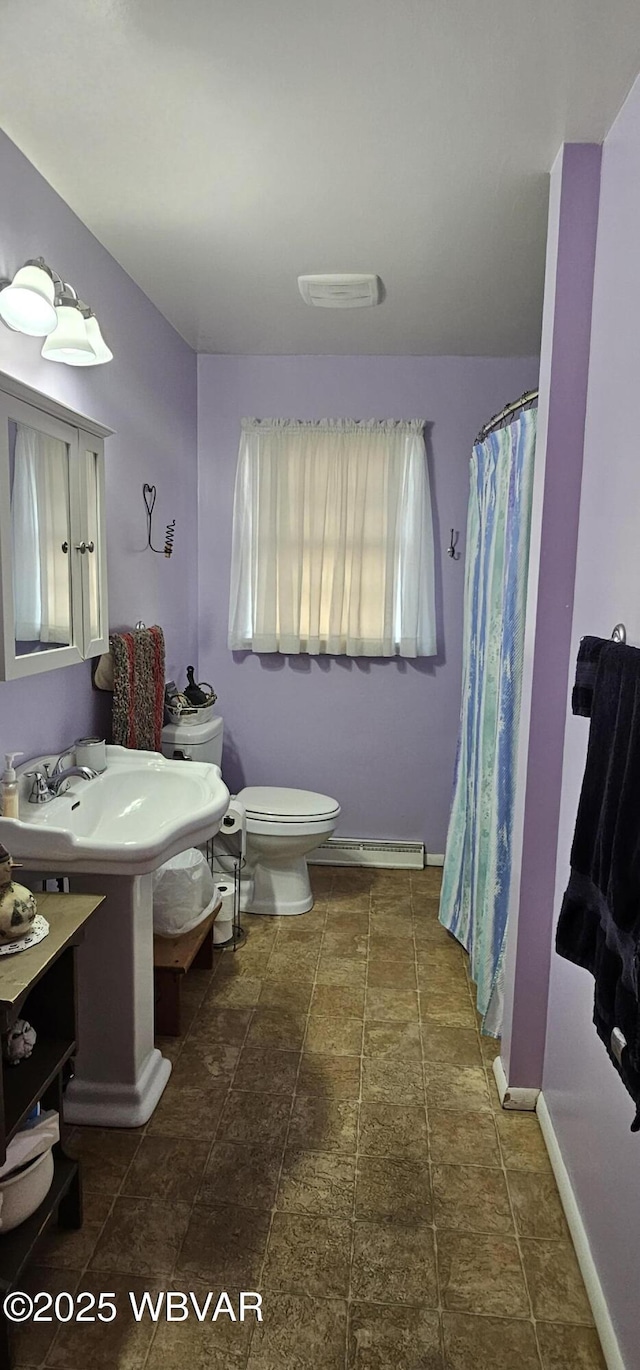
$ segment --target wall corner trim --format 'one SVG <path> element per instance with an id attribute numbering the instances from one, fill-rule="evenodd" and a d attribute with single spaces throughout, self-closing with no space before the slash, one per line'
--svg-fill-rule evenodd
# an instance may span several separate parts
<path id="1" fill-rule="evenodd" d="M 536 1109 L 539 1092 L 538 1088 L 521 1088 L 509 1086 L 501 1057 L 494 1058 L 493 1071 L 502 1108 L 506 1110 L 534 1112 Z"/>
<path id="2" fill-rule="evenodd" d="M 608 1370 L 627 1370 L 621 1354 L 616 1335 L 597 1270 L 591 1251 L 586 1231 L 545 1098 L 541 1090 L 538 1099 L 536 1111 L 572 1239 Z"/>

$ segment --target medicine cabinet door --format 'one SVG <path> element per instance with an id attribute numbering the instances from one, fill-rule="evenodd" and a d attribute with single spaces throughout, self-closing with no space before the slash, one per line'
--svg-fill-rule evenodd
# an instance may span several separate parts
<path id="1" fill-rule="evenodd" d="M 106 536 L 103 445 L 101 440 L 79 431 L 79 526 L 78 555 L 81 572 L 83 628 L 83 651 L 85 657 L 93 657 L 109 649 L 107 594 Z"/>
<path id="2" fill-rule="evenodd" d="M 83 660 L 81 607 L 73 574 L 75 506 L 74 475 L 78 457 L 78 432 L 75 428 L 12 397 L 0 393 L 0 538 L 1 606 L 0 663 L 5 680 L 35 673 Z"/>

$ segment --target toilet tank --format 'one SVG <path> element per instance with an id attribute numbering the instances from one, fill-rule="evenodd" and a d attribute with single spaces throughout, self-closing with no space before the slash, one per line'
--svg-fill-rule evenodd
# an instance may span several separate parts
<path id="1" fill-rule="evenodd" d="M 189 723 L 167 724 L 162 730 L 161 750 L 163 755 L 171 759 L 182 759 L 210 763 L 221 767 L 224 723 L 220 716 L 214 716 L 201 723 Z"/>

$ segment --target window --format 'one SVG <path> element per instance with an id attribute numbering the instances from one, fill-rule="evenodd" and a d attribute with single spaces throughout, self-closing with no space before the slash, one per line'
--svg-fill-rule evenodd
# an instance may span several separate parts
<path id="1" fill-rule="evenodd" d="M 318 423 L 243 419 L 235 489 L 229 635 L 230 648 L 267 652 L 415 657 L 436 652 L 432 519 L 422 422 L 326 420 Z"/>

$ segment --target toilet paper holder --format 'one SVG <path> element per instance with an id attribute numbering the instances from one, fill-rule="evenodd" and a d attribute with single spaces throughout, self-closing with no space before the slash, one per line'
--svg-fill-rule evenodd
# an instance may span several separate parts
<path id="1" fill-rule="evenodd" d="M 244 807 L 239 800 L 232 797 L 227 810 L 221 821 L 220 828 L 220 834 L 224 839 L 235 838 L 235 842 L 228 844 L 229 855 L 239 855 L 243 864 L 246 856 L 246 815 Z"/>
<path id="2" fill-rule="evenodd" d="M 240 872 L 246 861 L 246 817 L 244 807 L 237 799 L 231 798 L 227 811 L 220 822 L 219 832 L 206 843 L 206 855 L 216 886 L 216 891 L 221 893 L 223 906 L 214 924 L 214 944 L 218 950 L 235 950 L 245 942 L 246 935 L 240 924 Z M 222 935 L 228 929 L 228 936 Z"/>
<path id="3" fill-rule="evenodd" d="M 216 902 L 220 901 L 222 905 L 213 926 L 213 941 L 215 946 L 223 946 L 234 943 L 235 909 L 235 883 L 225 880 L 217 883 L 215 888 Z"/>

